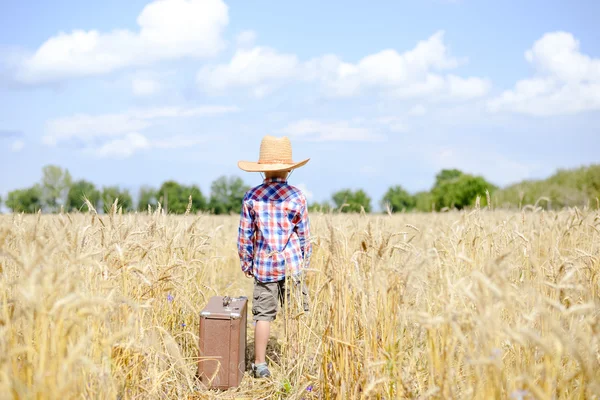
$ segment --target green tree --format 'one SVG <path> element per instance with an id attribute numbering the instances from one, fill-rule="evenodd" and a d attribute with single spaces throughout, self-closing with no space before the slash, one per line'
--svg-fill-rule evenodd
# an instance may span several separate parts
<path id="1" fill-rule="evenodd" d="M 594 200 L 597 198 L 600 199 L 600 165 L 593 165 L 584 169 L 585 178 L 584 179 L 585 184 L 585 188 L 590 198 Z"/>
<path id="2" fill-rule="evenodd" d="M 48 165 L 43 168 L 42 185 L 43 205 L 51 212 L 57 211 L 61 205 L 65 205 L 69 189 L 72 183 L 72 179 L 68 170 L 64 170 L 58 166 L 54 165 Z"/>
<path id="3" fill-rule="evenodd" d="M 431 193 L 427 191 L 422 191 L 414 194 L 415 206 L 416 209 L 422 212 L 429 212 L 433 211 L 433 197 Z"/>
<path id="4" fill-rule="evenodd" d="M 558 209 L 563 207 L 576 206 L 581 207 L 586 205 L 597 206 L 596 198 L 600 198 L 600 165 L 597 164 L 570 170 L 559 170 L 554 174 L 546 179 L 540 180 L 526 180 L 509 186 L 497 191 L 494 197 L 498 205 L 504 207 L 522 207 L 528 205 L 536 205 L 547 209 L 551 208 Z"/>
<path id="5" fill-rule="evenodd" d="M 345 189 L 334 193 L 332 199 L 337 209 L 340 209 L 343 205 L 344 207 L 340 210 L 345 213 L 360 212 L 362 207 L 368 214 L 371 210 L 371 200 L 367 193 L 361 189 L 356 191 L 353 191 L 349 189 Z"/>
<path id="6" fill-rule="evenodd" d="M 109 212 L 116 198 L 118 198 L 118 208 L 122 207 L 123 211 L 131 211 L 133 207 L 133 203 L 132 198 L 128 190 L 122 190 L 117 186 L 109 186 L 103 188 L 102 193 L 102 201 L 105 212 Z"/>
<path id="7" fill-rule="evenodd" d="M 462 174 L 457 177 L 447 179 L 437 180 L 438 183 L 432 191 L 432 196 L 437 210 L 447 207 L 461 209 L 475 204 L 477 196 L 481 196 L 481 205 L 484 206 L 487 204 L 486 197 L 486 189 L 491 193 L 497 188 L 480 176 L 474 176 L 467 174 Z"/>
<path id="8" fill-rule="evenodd" d="M 315 202 L 311 203 L 308 207 L 309 212 L 319 212 L 328 213 L 332 211 L 332 207 L 330 203 L 326 201 L 322 202 L 323 203 Z"/>
<path id="9" fill-rule="evenodd" d="M 245 194 L 250 188 L 241 178 L 234 176 L 229 177 L 223 176 L 213 181 L 211 185 L 211 192 L 209 204 L 209 209 L 213 211 L 216 214 L 239 214 L 241 211 L 241 205 Z"/>
<path id="10" fill-rule="evenodd" d="M 383 210 L 386 210 L 389 205 L 389 207 L 391 212 L 395 213 L 404 210 L 409 211 L 415 208 L 416 203 L 415 198 L 400 186 L 398 185 L 388 189 L 381 202 L 381 206 Z"/>
<path id="11" fill-rule="evenodd" d="M 434 186 L 439 186 L 441 183 L 454 180 L 458 178 L 463 175 L 463 172 L 457 169 L 442 169 L 436 176 L 436 181 Z"/>
<path id="12" fill-rule="evenodd" d="M 192 206 L 190 211 L 194 213 L 202 210 L 206 210 L 207 205 L 206 200 L 201 191 L 196 185 L 189 186 L 181 185 L 174 181 L 167 181 L 163 183 L 158 191 L 159 200 L 167 212 L 178 214 L 184 214 L 187 208 L 189 200 L 189 196 L 192 196 Z"/>
<path id="13" fill-rule="evenodd" d="M 153 207 L 157 206 L 158 198 L 157 191 L 150 187 L 145 186 L 140 189 L 139 196 L 137 211 L 143 211 L 147 210 L 149 205 Z"/>
<path id="14" fill-rule="evenodd" d="M 98 209 L 101 195 L 99 190 L 97 190 L 94 184 L 85 180 L 78 180 L 71 185 L 69 189 L 65 208 L 69 211 L 77 210 L 81 211 L 84 207 L 87 208 L 84 198 L 87 198 L 95 209 Z"/>
<path id="15" fill-rule="evenodd" d="M 6 206 L 16 213 L 21 212 L 30 213 L 34 213 L 42 209 L 42 190 L 41 186 L 36 184 L 32 188 L 20 189 L 9 192 L 6 202 Z"/>

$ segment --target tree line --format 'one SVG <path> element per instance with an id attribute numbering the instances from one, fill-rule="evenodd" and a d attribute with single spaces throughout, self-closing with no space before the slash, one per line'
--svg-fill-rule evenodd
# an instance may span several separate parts
<path id="1" fill-rule="evenodd" d="M 483 177 L 470 175 L 456 169 L 444 169 L 437 174 L 434 185 L 430 191 L 423 191 L 411 194 L 400 185 L 390 187 L 380 201 L 381 209 L 390 213 L 416 211 L 428 212 L 451 208 L 461 209 L 473 206 L 479 196 L 482 207 L 486 205 L 491 193 L 497 190 L 496 186 L 486 181 Z M 355 191 L 347 189 L 334 193 L 330 202 L 316 203 L 311 205 L 311 210 L 328 212 L 335 209 L 344 212 L 372 212 L 371 199 L 365 191 L 360 189 Z"/>
<path id="2" fill-rule="evenodd" d="M 428 212 L 455 209 L 473 208 L 479 201 L 479 206 L 508 209 L 520 209 L 528 204 L 547 209 L 560 209 L 566 207 L 591 207 L 600 208 L 600 163 L 573 169 L 560 169 L 547 179 L 535 180 L 527 180 L 501 188 L 489 182 L 482 177 L 468 174 L 456 169 L 444 169 L 437 174 L 432 188 L 428 191 L 422 191 L 412 194 L 399 185 L 389 188 L 379 203 L 383 212 L 408 212 L 413 211 Z M 371 198 L 362 190 L 342 190 L 332 196 L 331 202 L 317 203 L 311 205 L 311 211 L 320 210 L 325 212 L 336 209 L 342 212 L 372 211 Z"/>
<path id="3" fill-rule="evenodd" d="M 148 207 L 155 208 L 160 204 L 162 209 L 169 213 L 182 214 L 187 211 L 194 213 L 201 211 L 217 214 L 239 213 L 241 203 L 246 192 L 249 188 L 241 178 L 222 176 L 212 182 L 210 195 L 208 199 L 197 185 L 187 186 L 172 180 L 165 181 L 158 189 L 143 185 L 139 192 L 136 205 L 129 190 L 123 189 L 118 186 L 106 186 L 98 189 L 93 183 L 83 179 L 74 181 L 69 171 L 55 165 L 48 165 L 43 168 L 41 181 L 28 188 L 14 190 L 9 192 L 4 205 L 14 212 L 34 213 L 39 211 L 51 213 L 63 210 L 69 212 L 89 210 L 90 206 L 99 212 L 108 212 L 117 198 L 118 207 L 124 212 L 139 211 L 147 211 Z"/>
<path id="4" fill-rule="evenodd" d="M 129 191 L 116 186 L 97 187 L 91 182 L 81 179 L 74 182 L 69 171 L 54 165 L 43 167 L 41 181 L 30 187 L 9 192 L 4 204 L 14 212 L 34 213 L 39 210 L 52 213 L 62 210 L 69 212 L 87 210 L 90 206 L 99 211 L 108 211 L 118 197 L 118 206 L 125 212 L 142 211 L 157 207 L 159 203 L 166 212 L 176 214 L 203 212 L 218 214 L 239 214 L 244 195 L 250 187 L 238 176 L 222 176 L 211 183 L 210 194 L 207 198 L 197 185 L 186 186 L 172 180 L 165 181 L 159 188 L 145 186 L 140 189 L 136 205 Z M 470 208 L 478 204 L 482 207 L 490 206 L 496 208 L 515 208 L 534 204 L 546 209 L 590 205 L 600 206 L 600 164 L 569 170 L 559 170 L 546 180 L 527 180 L 501 189 L 480 176 L 468 174 L 456 169 L 444 169 L 439 172 L 431 189 L 412 194 L 399 185 L 391 186 L 380 201 L 381 209 L 385 212 L 435 211 Z M 309 211 L 353 213 L 372 211 L 372 198 L 363 190 L 342 189 L 331 195 L 331 201 L 310 203 Z"/>

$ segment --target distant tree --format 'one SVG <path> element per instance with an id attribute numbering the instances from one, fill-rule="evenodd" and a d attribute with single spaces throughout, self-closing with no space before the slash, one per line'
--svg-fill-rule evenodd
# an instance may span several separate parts
<path id="1" fill-rule="evenodd" d="M 414 195 L 415 205 L 416 209 L 422 212 L 429 212 L 433 211 L 433 197 L 431 193 L 427 191 L 418 192 Z"/>
<path id="2" fill-rule="evenodd" d="M 389 204 L 390 211 L 394 213 L 399 212 L 404 210 L 409 211 L 415 208 L 416 203 L 415 198 L 400 186 L 398 185 L 388 189 L 381 202 L 381 209 L 386 210 Z"/>
<path id="3" fill-rule="evenodd" d="M 196 186 L 185 186 L 173 181 L 166 181 L 161 186 L 157 193 L 159 201 L 160 201 L 166 211 L 175 214 L 184 214 L 188 205 L 190 194 L 192 197 L 192 206 L 190 211 L 194 213 L 199 211 L 206 210 L 207 202 L 200 189 Z"/>
<path id="4" fill-rule="evenodd" d="M 584 187 L 590 198 L 594 200 L 597 198 L 600 200 L 600 165 L 592 165 L 587 168 L 583 168 L 584 180 Z"/>
<path id="5" fill-rule="evenodd" d="M 150 187 L 145 186 L 140 189 L 139 196 L 137 211 L 143 211 L 147 210 L 149 205 L 153 207 L 157 206 L 158 198 L 157 191 Z"/>
<path id="6" fill-rule="evenodd" d="M 122 190 L 117 186 L 111 186 L 107 187 L 104 187 L 102 191 L 102 201 L 105 212 L 109 212 L 116 198 L 118 198 L 118 203 L 117 207 L 120 208 L 122 207 L 123 211 L 131 211 L 133 208 L 133 203 L 132 198 L 128 190 Z"/>
<path id="7" fill-rule="evenodd" d="M 436 176 L 435 186 L 438 186 L 443 182 L 451 181 L 456 179 L 463 175 L 463 172 L 457 169 L 442 169 Z"/>
<path id="8" fill-rule="evenodd" d="M 559 170 L 554 174 L 546 179 L 540 180 L 526 180 L 509 186 L 497 191 L 494 197 L 497 204 L 502 207 L 521 207 L 534 204 L 545 209 L 557 209 L 576 206 L 581 207 L 588 205 L 597 208 L 596 198 L 600 198 L 600 163 L 588 166 L 569 170 Z"/>
<path id="9" fill-rule="evenodd" d="M 68 170 L 64 170 L 58 166 L 54 165 L 48 165 L 43 168 L 42 185 L 43 205 L 51 212 L 57 211 L 61 205 L 65 205 L 69 189 L 72 183 L 72 179 Z"/>
<path id="10" fill-rule="evenodd" d="M 239 214 L 241 211 L 241 205 L 245 194 L 250 188 L 241 178 L 233 176 L 229 177 L 223 176 L 213 181 L 211 185 L 211 192 L 209 204 L 209 209 L 216 214 Z"/>
<path id="11" fill-rule="evenodd" d="M 97 190 L 94 184 L 85 180 L 78 180 L 71 185 L 68 192 L 65 210 L 69 211 L 78 210 L 80 211 L 87 208 L 84 198 L 87 198 L 95 209 L 98 209 L 101 195 L 99 190 Z"/>
<path id="12" fill-rule="evenodd" d="M 326 201 L 325 202 L 319 203 L 320 202 L 315 202 L 311 203 L 308 207 L 309 212 L 319 212 L 328 213 L 332 211 L 333 209 L 330 203 Z"/>
<path id="13" fill-rule="evenodd" d="M 344 206 L 341 211 L 345 213 L 360 212 L 362 207 L 368 214 L 371 210 L 371 200 L 367 193 L 361 189 L 356 191 L 353 191 L 348 189 L 344 189 L 334 193 L 332 198 L 337 210 Z"/>
<path id="14" fill-rule="evenodd" d="M 492 184 L 487 182 L 484 178 L 467 174 L 461 174 L 460 176 L 448 179 L 436 180 L 438 182 L 432 191 L 432 196 L 437 210 L 447 207 L 461 209 L 475 204 L 477 196 L 481 196 L 481 205 L 484 206 L 487 204 L 486 195 L 486 190 L 492 192 L 497 188 Z"/>
<path id="15" fill-rule="evenodd" d="M 9 192 L 6 202 L 6 206 L 12 210 L 15 213 L 23 212 L 28 213 L 34 213 L 42 209 L 42 190 L 41 186 L 36 184 L 33 187 L 25 189 L 20 189 Z"/>

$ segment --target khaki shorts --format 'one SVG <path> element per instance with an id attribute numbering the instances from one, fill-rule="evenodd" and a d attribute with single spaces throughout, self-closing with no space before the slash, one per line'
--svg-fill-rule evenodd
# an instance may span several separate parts
<path id="1" fill-rule="evenodd" d="M 300 313 L 303 309 L 304 313 L 309 311 L 309 301 L 307 289 L 304 283 L 295 278 L 290 278 L 275 282 L 264 283 L 255 279 L 253 296 L 252 311 L 254 321 L 271 321 L 275 320 L 278 310 L 278 302 L 283 308 L 288 302 L 290 314 L 294 315 Z M 293 290 L 287 290 L 290 285 Z"/>

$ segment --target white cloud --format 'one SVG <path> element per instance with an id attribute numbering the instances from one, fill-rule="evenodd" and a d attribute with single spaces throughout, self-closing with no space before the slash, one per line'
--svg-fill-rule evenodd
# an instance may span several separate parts
<path id="1" fill-rule="evenodd" d="M 453 75 L 448 75 L 446 80 L 450 97 L 461 99 L 469 99 L 481 97 L 487 94 L 491 87 L 491 84 L 488 80 L 475 77 L 464 78 Z"/>
<path id="2" fill-rule="evenodd" d="M 237 46 L 240 47 L 246 47 L 253 46 L 256 40 L 256 32 L 251 30 L 246 30 L 237 35 L 236 40 Z"/>
<path id="3" fill-rule="evenodd" d="M 539 40 L 535 42 L 533 48 L 524 53 L 527 61 L 533 64 L 540 72 L 555 76 L 564 82 L 579 82 L 587 80 L 600 81 L 600 59 L 593 59 L 586 55 L 580 53 L 579 48 L 579 43 L 572 34 L 565 32 L 556 32 L 546 34 Z"/>
<path id="4" fill-rule="evenodd" d="M 533 77 L 518 81 L 513 89 L 505 91 L 499 96 L 489 101 L 488 106 L 491 111 L 508 111 L 536 116 L 543 116 L 573 114 L 593 110 L 600 110 L 600 59 L 590 57 L 580 52 L 579 43 L 572 34 L 565 32 L 546 33 L 542 38 L 535 42 L 532 48 L 525 52 L 525 59 L 536 69 Z"/>
<path id="5" fill-rule="evenodd" d="M 311 67 L 326 71 L 320 74 L 321 79 L 334 94 L 341 96 L 353 95 L 367 88 L 384 88 L 393 89 L 400 95 L 413 96 L 412 90 L 404 90 L 414 85 L 417 91 L 423 90 L 417 85 L 438 86 L 437 79 L 443 84 L 444 78 L 438 75 L 434 75 L 429 72 L 455 68 L 459 65 L 459 60 L 449 56 L 446 47 L 443 42 L 443 32 L 437 32 L 425 41 L 420 41 L 415 48 L 401 54 L 391 48 L 366 56 L 354 64 L 344 62 L 331 56 L 321 60 L 312 60 Z"/>
<path id="6" fill-rule="evenodd" d="M 463 61 L 450 56 L 443 40 L 444 32 L 437 32 L 426 40 L 418 42 L 413 49 L 402 53 L 389 49 L 365 56 L 355 64 L 342 61 L 338 56 L 329 54 L 314 58 L 305 62 L 299 62 L 296 55 L 281 53 L 266 47 L 242 48 L 238 49 L 229 64 L 224 64 L 206 67 L 200 70 L 197 76 L 198 85 L 206 91 L 227 89 L 233 87 L 243 87 L 252 88 L 255 95 L 262 96 L 285 83 L 296 82 L 318 82 L 329 95 L 343 97 L 354 96 L 368 90 L 376 90 L 382 93 L 403 98 L 428 98 L 432 100 L 464 100 L 484 96 L 489 90 L 492 84 L 486 79 L 475 77 L 464 78 L 454 75 L 445 75 L 440 72 L 458 67 Z"/>
<path id="7" fill-rule="evenodd" d="M 108 141 L 97 147 L 90 146 L 85 149 L 84 152 L 95 156 L 99 158 L 127 158 L 131 156 L 135 153 L 143 150 L 156 149 L 169 149 L 186 148 L 207 142 L 205 137 L 195 137 L 177 136 L 166 139 L 150 139 L 140 133 L 134 132 Z"/>
<path id="8" fill-rule="evenodd" d="M 80 114 L 51 120 L 46 123 L 46 133 L 42 138 L 43 143 L 49 145 L 54 145 L 60 142 L 75 138 L 87 140 L 102 136 L 118 136 L 128 132 L 141 130 L 150 126 L 150 122 L 144 118 L 140 118 L 129 113 L 117 114 L 94 115 Z"/>
<path id="9" fill-rule="evenodd" d="M 403 117 L 393 116 L 384 116 L 377 118 L 361 118 L 357 117 L 350 120 L 332 121 L 322 121 L 310 119 L 305 119 L 292 122 L 279 131 L 279 133 L 292 137 L 298 140 L 321 142 L 332 141 L 378 142 L 386 140 L 385 132 L 402 133 L 408 132 L 410 129 Z"/>
<path id="10" fill-rule="evenodd" d="M 377 122 L 387 127 L 391 132 L 395 132 L 400 133 L 407 132 L 409 129 L 405 122 L 404 122 L 402 118 L 396 117 L 390 116 L 392 117 L 383 117 L 378 119 Z"/>
<path id="11" fill-rule="evenodd" d="M 34 53 L 27 56 L 18 63 L 16 76 L 19 81 L 27 83 L 39 83 L 60 80 L 68 78 L 105 74 L 128 66 L 145 65 L 158 61 L 186 57 L 209 57 L 218 53 L 224 46 L 222 32 L 228 23 L 228 8 L 222 0 L 155 0 L 144 7 L 137 19 L 139 30 L 135 31 L 116 29 L 110 32 L 75 30 L 70 33 L 61 32 L 45 41 Z"/>
<path id="12" fill-rule="evenodd" d="M 314 197 L 314 195 L 312 191 L 308 190 L 307 185 L 304 183 L 301 183 L 293 185 L 302 191 L 301 192 L 305 195 L 306 200 L 310 202 Z"/>
<path id="13" fill-rule="evenodd" d="M 89 148 L 88 151 L 95 153 L 100 158 L 108 157 L 121 158 L 127 158 L 137 151 L 142 149 L 146 149 L 150 147 L 150 143 L 146 137 L 138 133 L 130 133 L 120 138 L 108 141 L 96 149 Z"/>
<path id="14" fill-rule="evenodd" d="M 352 96 L 368 90 L 378 90 L 383 93 L 403 98 L 427 98 L 431 100 L 461 100 L 479 97 L 487 93 L 491 85 L 488 80 L 476 77 L 463 78 L 455 75 L 443 75 L 442 71 L 457 68 L 463 61 L 449 55 L 443 40 L 444 33 L 440 31 L 425 40 L 418 43 L 414 49 L 402 53 L 389 49 L 364 57 L 357 64 L 346 63 L 333 56 L 327 56 L 310 61 L 310 67 L 332 95 L 341 96 Z"/>
<path id="15" fill-rule="evenodd" d="M 229 64 L 204 67 L 197 73 L 197 82 L 201 89 L 212 92 L 218 92 L 233 87 L 252 87 L 255 97 L 262 97 L 285 81 L 289 80 L 297 74 L 298 62 L 297 57 L 292 54 L 281 54 L 272 49 L 265 47 L 255 47 L 250 49 L 241 48 L 237 50 Z"/>
<path id="16" fill-rule="evenodd" d="M 288 124 L 285 128 L 280 131 L 283 134 L 288 135 L 299 140 L 314 141 L 324 142 L 325 141 L 378 141 L 383 139 L 382 135 L 364 126 L 353 126 L 347 121 L 327 122 L 305 119 Z"/>
<path id="17" fill-rule="evenodd" d="M 45 144 L 54 145 L 60 142 L 75 139 L 86 141 L 101 137 L 118 137 L 133 132 L 138 132 L 151 126 L 157 119 L 176 118 L 185 118 L 216 115 L 239 111 L 237 107 L 227 106 L 202 106 L 193 108 L 169 107 L 131 110 L 125 113 L 96 115 L 80 114 L 51 120 L 46 123 L 46 132 L 42 139 Z"/>
<path id="18" fill-rule="evenodd" d="M 11 148 L 12 152 L 19 152 L 23 149 L 25 145 L 24 141 L 18 139 L 12 142 Z"/>
<path id="19" fill-rule="evenodd" d="M 426 114 L 427 112 L 427 108 L 420 104 L 418 104 L 414 106 L 409 110 L 408 115 L 413 116 L 422 116 Z"/>
<path id="20" fill-rule="evenodd" d="M 158 93 L 161 89 L 160 84 L 156 80 L 148 78 L 139 77 L 135 77 L 132 81 L 132 91 L 134 95 L 139 96 L 151 96 Z"/>
<path id="21" fill-rule="evenodd" d="M 162 149 L 166 149 L 185 148 L 194 146 L 206 143 L 207 139 L 204 137 L 195 137 L 179 136 L 175 136 L 168 139 L 154 140 L 152 143 L 152 147 Z"/>

